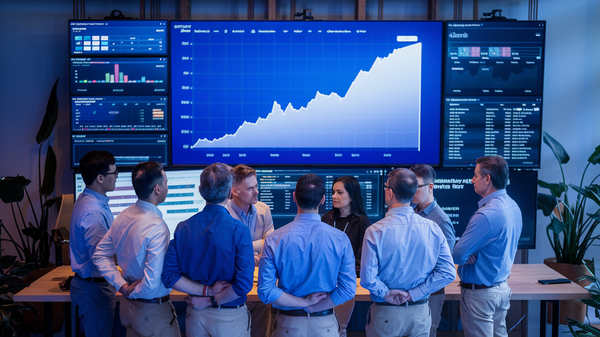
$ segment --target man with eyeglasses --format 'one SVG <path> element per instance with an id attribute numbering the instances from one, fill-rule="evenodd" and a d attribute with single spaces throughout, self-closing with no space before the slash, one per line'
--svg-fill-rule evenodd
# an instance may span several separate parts
<path id="1" fill-rule="evenodd" d="M 361 262 L 361 285 L 370 292 L 371 298 L 375 303 L 371 306 L 367 320 L 366 336 L 427 336 L 430 331 L 431 321 L 430 310 L 427 304 L 429 295 L 443 288 L 455 279 L 455 268 L 447 241 L 439 227 L 434 222 L 416 214 L 410 205 L 418 186 L 417 178 L 413 172 L 407 169 L 395 169 L 389 173 L 387 182 L 384 186 L 385 202 L 389 209 L 384 218 L 371 226 L 366 231 L 363 244 Z"/>
<path id="2" fill-rule="evenodd" d="M 418 184 L 417 190 L 410 204 L 415 205 L 414 209 L 417 214 L 436 223 L 442 231 L 445 237 L 451 253 L 455 243 L 455 230 L 450 219 L 437 203 L 433 193 L 436 174 L 434 169 L 430 166 L 425 164 L 418 164 L 411 167 L 410 169 L 416 176 Z M 445 298 L 445 287 L 430 295 L 428 303 L 431 310 L 431 328 L 429 336 L 433 337 L 436 336 L 437 331 L 441 318 L 441 314 Z"/>
<path id="3" fill-rule="evenodd" d="M 72 302 L 79 307 L 79 312 L 84 328 L 86 336 L 111 336 L 113 332 L 116 305 L 115 300 L 116 290 L 106 281 L 93 263 L 92 258 L 98 244 L 112 225 L 114 218 L 108 205 L 109 199 L 105 194 L 114 190 L 118 174 L 115 157 L 111 153 L 104 151 L 90 151 L 80 159 L 80 171 L 86 187 L 74 205 L 70 223 L 70 256 L 72 270 L 75 274 L 70 286 L 70 294 Z"/>
<path id="4" fill-rule="evenodd" d="M 258 184 L 256 171 L 252 168 L 244 164 L 240 164 L 232 168 L 231 172 L 233 177 L 233 181 L 231 193 L 232 198 L 228 202 L 226 207 L 232 217 L 240 221 L 249 228 L 253 246 L 255 265 L 258 266 L 259 258 L 263 248 L 264 240 L 274 229 L 273 222 L 269 206 L 262 202 L 258 201 Z M 271 305 L 266 305 L 260 301 L 247 301 L 246 304 L 252 316 L 252 320 L 251 337 L 262 337 L 270 335 Z"/>

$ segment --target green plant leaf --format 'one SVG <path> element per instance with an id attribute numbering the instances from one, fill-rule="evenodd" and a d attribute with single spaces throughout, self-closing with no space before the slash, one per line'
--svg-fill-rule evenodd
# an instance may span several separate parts
<path id="1" fill-rule="evenodd" d="M 44 176 L 42 185 L 40 189 L 40 193 L 44 196 L 50 196 L 54 192 L 55 186 L 55 181 L 57 166 L 57 161 L 56 156 L 51 146 L 48 146 L 45 163 L 44 172 Z"/>
<path id="2" fill-rule="evenodd" d="M 568 186 L 562 183 L 548 183 L 544 181 L 540 180 L 538 180 L 538 186 L 540 187 L 549 189 L 554 196 L 559 198 L 562 194 L 567 192 L 568 190 Z"/>
<path id="3" fill-rule="evenodd" d="M 0 181 L 0 198 L 3 202 L 7 203 L 16 202 L 20 202 L 24 197 L 24 188 L 32 182 L 28 179 L 22 176 L 17 175 L 16 177 L 3 177 Z"/>
<path id="4" fill-rule="evenodd" d="M 60 206 L 60 201 L 62 201 L 62 195 L 46 200 L 43 205 L 44 208 L 48 208 L 52 206 L 56 203 L 57 203 L 58 201 Z"/>
<path id="5" fill-rule="evenodd" d="M 600 145 L 596 147 L 594 152 L 592 154 L 588 159 L 588 162 L 595 165 L 596 164 L 600 163 Z"/>
<path id="6" fill-rule="evenodd" d="M 57 89 L 58 79 L 57 79 L 51 91 L 43 120 L 39 130 L 36 136 L 36 143 L 41 144 L 50 137 L 57 120 L 58 116 L 58 106 Z"/>
<path id="7" fill-rule="evenodd" d="M 550 216 L 551 215 L 553 210 L 556 206 L 557 205 L 557 201 L 555 197 L 551 195 L 540 193 L 538 193 L 538 195 L 537 200 L 538 198 L 537 208 L 542 210 L 544 215 L 546 216 Z"/>
<path id="8" fill-rule="evenodd" d="M 35 242 L 39 241 L 41 234 L 39 229 L 35 227 L 29 227 L 21 230 L 22 233 L 27 236 L 33 239 L 33 242 Z"/>
<path id="9" fill-rule="evenodd" d="M 553 153 L 561 165 L 562 164 L 567 164 L 570 159 L 570 158 L 563 146 L 556 140 L 546 132 L 544 131 L 542 132 L 543 136 L 543 140 L 551 149 Z"/>
<path id="10" fill-rule="evenodd" d="M 553 218 L 551 222 L 547 227 L 551 229 L 554 233 L 558 234 L 562 232 L 568 225 L 567 223 L 562 222 L 556 218 Z"/>

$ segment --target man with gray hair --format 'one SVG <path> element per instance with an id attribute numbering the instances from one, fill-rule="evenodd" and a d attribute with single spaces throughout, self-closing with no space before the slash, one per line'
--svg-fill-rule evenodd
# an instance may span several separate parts
<path id="1" fill-rule="evenodd" d="M 366 330 L 366 336 L 429 336 L 431 322 L 430 311 L 427 304 L 429 295 L 451 283 L 455 277 L 455 270 L 448 244 L 440 228 L 435 223 L 416 214 L 410 205 L 418 186 L 415 174 L 407 169 L 397 169 L 389 172 L 387 181 L 384 185 L 385 201 L 389 209 L 384 218 L 368 228 L 364 237 L 361 260 L 361 285 L 370 292 L 371 298 L 375 303 L 370 307 Z"/>
<path id="2" fill-rule="evenodd" d="M 199 192 L 206 201 L 204 209 L 190 218 L 178 224 L 166 255 L 162 275 L 162 280 L 165 286 L 193 295 L 187 299 L 186 332 L 187 336 L 250 336 L 250 315 L 245 304 L 248 292 L 252 289 L 253 284 L 254 260 L 252 244 L 249 229 L 241 222 L 231 217 L 225 206 L 231 195 L 232 179 L 229 166 L 221 163 L 214 163 L 204 169 L 201 175 Z"/>

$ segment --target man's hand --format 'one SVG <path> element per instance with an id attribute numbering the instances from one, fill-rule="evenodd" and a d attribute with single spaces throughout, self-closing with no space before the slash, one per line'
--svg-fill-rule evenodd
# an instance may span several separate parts
<path id="1" fill-rule="evenodd" d="M 255 266 L 259 266 L 260 256 L 260 254 L 255 254 L 254 256 Z"/>
<path id="2" fill-rule="evenodd" d="M 215 295 L 220 293 L 225 289 L 230 286 L 231 286 L 231 283 L 227 281 L 221 280 L 216 282 L 212 285 L 213 286 L 208 287 L 207 294 L 209 296 L 215 296 Z"/>
<path id="3" fill-rule="evenodd" d="M 191 295 L 188 295 L 190 296 L 184 298 L 184 299 L 189 307 L 196 309 L 201 309 L 206 307 L 211 306 L 211 301 L 209 297 L 203 297 Z"/>
<path id="4" fill-rule="evenodd" d="M 124 296 L 128 298 L 133 291 L 134 291 L 137 284 L 141 282 L 141 280 L 138 280 L 131 284 L 124 284 L 119 290 L 120 293 Z"/>
<path id="5" fill-rule="evenodd" d="M 304 297 L 304 298 L 307 302 L 307 307 L 311 306 L 319 302 L 324 298 L 327 297 L 327 293 L 325 292 L 314 292 L 316 293 L 312 293 Z"/>
<path id="6" fill-rule="evenodd" d="M 411 296 L 408 292 L 397 289 L 390 289 L 390 291 L 385 295 L 384 300 L 389 303 L 395 305 L 399 305 L 412 300 Z"/>
<path id="7" fill-rule="evenodd" d="M 467 260 L 466 264 L 474 264 L 477 260 L 477 256 L 476 254 L 478 253 L 473 253 L 475 254 L 470 255 L 468 259 Z"/>

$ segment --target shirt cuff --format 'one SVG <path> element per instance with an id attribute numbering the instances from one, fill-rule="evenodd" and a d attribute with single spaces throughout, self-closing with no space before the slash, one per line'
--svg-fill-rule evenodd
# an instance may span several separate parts
<path id="1" fill-rule="evenodd" d="M 408 292 L 410 295 L 413 302 L 418 301 L 422 299 L 426 296 L 424 291 L 421 289 L 422 285 L 420 285 L 412 289 L 408 290 Z"/>
<path id="2" fill-rule="evenodd" d="M 264 241 L 261 239 L 252 242 L 253 247 L 253 251 L 256 252 L 260 253 L 262 250 Z"/>

